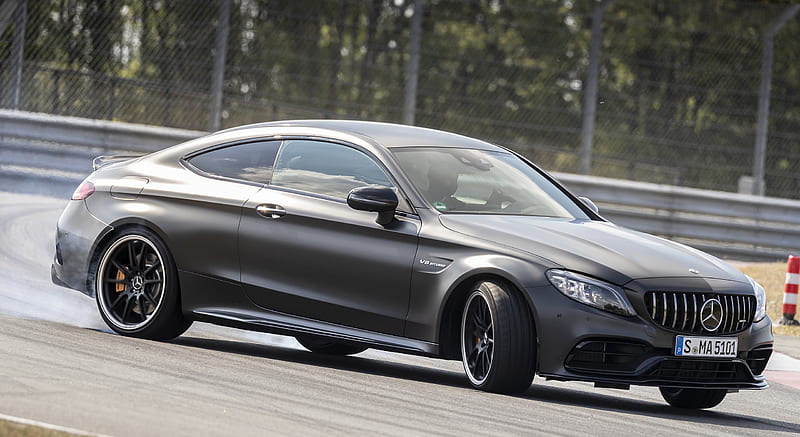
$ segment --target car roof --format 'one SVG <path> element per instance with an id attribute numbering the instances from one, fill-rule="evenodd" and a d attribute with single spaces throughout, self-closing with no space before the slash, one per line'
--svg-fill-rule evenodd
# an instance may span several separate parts
<path id="1" fill-rule="evenodd" d="M 500 151 L 502 148 L 480 140 L 453 133 L 432 129 L 406 125 L 380 122 L 348 120 L 289 120 L 251 124 L 227 129 L 218 133 L 275 127 L 304 127 L 316 129 L 321 129 L 353 135 L 373 144 L 389 148 L 421 146 L 453 147 Z"/>

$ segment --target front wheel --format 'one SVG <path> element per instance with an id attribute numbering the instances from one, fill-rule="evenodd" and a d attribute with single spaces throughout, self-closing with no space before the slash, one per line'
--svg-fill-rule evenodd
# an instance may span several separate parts
<path id="1" fill-rule="evenodd" d="M 94 283 L 97 303 L 101 316 L 110 328 L 121 335 L 156 340 L 169 340 L 182 334 L 190 326 L 191 321 L 185 319 L 181 311 L 177 271 L 166 247 L 154 233 L 144 228 L 133 228 L 124 231 L 114 237 L 102 251 L 98 260 Z"/>
<path id="2" fill-rule="evenodd" d="M 461 328 L 461 342 L 462 362 L 469 381 L 473 387 L 486 391 L 511 394 L 523 392 L 530 387 L 535 371 L 536 355 L 534 328 L 530 312 L 522 296 L 503 283 L 484 281 L 475 285 L 464 306 Z"/>
<path id="3" fill-rule="evenodd" d="M 727 394 L 727 390 L 711 389 L 671 388 L 670 387 L 659 387 L 662 396 L 668 404 L 674 407 L 689 409 L 704 409 L 714 407 L 721 403 Z"/>

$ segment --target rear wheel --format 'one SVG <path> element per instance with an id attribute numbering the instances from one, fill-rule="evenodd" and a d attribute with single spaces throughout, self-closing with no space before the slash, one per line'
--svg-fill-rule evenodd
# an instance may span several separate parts
<path id="1" fill-rule="evenodd" d="M 169 340 L 182 334 L 190 326 L 191 321 L 186 320 L 181 312 L 179 291 L 176 269 L 166 247 L 154 233 L 144 228 L 132 228 L 124 231 L 114 237 L 100 255 L 95 274 L 95 285 L 96 301 L 102 317 L 111 329 L 122 335 L 157 340 Z"/>
<path id="2" fill-rule="evenodd" d="M 689 409 L 702 409 L 711 408 L 721 403 L 727 394 L 727 390 L 711 389 L 671 388 L 670 387 L 659 387 L 660 392 L 667 403 L 674 407 Z"/>
<path id="3" fill-rule="evenodd" d="M 502 393 L 521 393 L 530 387 L 535 371 L 536 355 L 534 328 L 528 307 L 522 297 L 508 286 L 498 282 L 484 281 L 476 284 L 468 298 L 462 315 L 461 338 L 462 363 L 470 383 L 476 388 L 487 391 Z"/>
<path id="4" fill-rule="evenodd" d="M 351 355 L 366 351 L 366 347 L 352 345 L 331 341 L 321 337 L 306 335 L 295 337 L 300 344 L 311 352 L 333 355 Z"/>

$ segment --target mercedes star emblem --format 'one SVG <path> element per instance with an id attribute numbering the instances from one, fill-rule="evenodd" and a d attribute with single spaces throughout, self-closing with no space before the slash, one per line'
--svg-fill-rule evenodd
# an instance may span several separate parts
<path id="1" fill-rule="evenodd" d="M 132 279 L 132 283 L 133 289 L 137 291 L 143 288 L 144 282 L 143 278 L 141 276 L 137 275 Z"/>
<path id="2" fill-rule="evenodd" d="M 700 317 L 702 326 L 708 331 L 712 332 L 717 330 L 723 322 L 723 308 L 721 303 L 717 298 L 713 298 L 706 301 L 702 306 L 700 310 Z"/>

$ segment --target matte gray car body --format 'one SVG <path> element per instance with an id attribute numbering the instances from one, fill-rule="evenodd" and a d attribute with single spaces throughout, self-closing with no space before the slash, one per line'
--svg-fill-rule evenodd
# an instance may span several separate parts
<path id="1" fill-rule="evenodd" d="M 754 287 L 742 273 L 714 257 L 682 245 L 613 225 L 539 169 L 528 163 L 579 208 L 584 217 L 575 220 L 517 215 L 443 213 L 430 205 L 405 174 L 393 153 L 399 148 L 418 147 L 459 148 L 511 153 L 506 149 L 471 138 L 434 130 L 380 123 L 324 120 L 264 123 L 226 130 L 138 158 L 104 165 L 87 178 L 97 190 L 83 200 L 71 200 L 59 221 L 53 281 L 94 297 L 97 257 L 121 229 L 141 226 L 161 238 L 178 272 L 180 310 L 186 319 L 290 335 L 311 335 L 338 343 L 398 351 L 448 359 L 461 359 L 460 333 L 464 303 L 477 282 L 492 281 L 505 284 L 517 294 L 532 323 L 536 373 L 547 378 L 590 381 L 615 388 L 635 384 L 679 388 L 729 390 L 766 388 L 763 370 L 773 346 L 769 317 L 753 322 L 753 307 L 740 308 L 754 297 Z M 385 226 L 375 222 L 376 213 L 352 209 L 345 203 L 296 190 L 206 174 L 187 163 L 187 157 L 224 145 L 260 140 L 286 141 L 293 139 L 310 139 L 345 145 L 365 153 L 390 175 L 399 201 L 393 220 Z M 676 334 L 718 336 L 716 332 L 686 333 L 689 314 L 682 301 L 703 295 L 729 296 L 748 322 L 725 335 L 738 339 L 736 358 L 675 358 Z M 561 269 L 604 281 L 622 290 L 636 314 L 628 317 L 576 302 L 557 290 L 546 275 L 551 269 Z M 281 207 L 266 217 L 257 209 Z"/>

